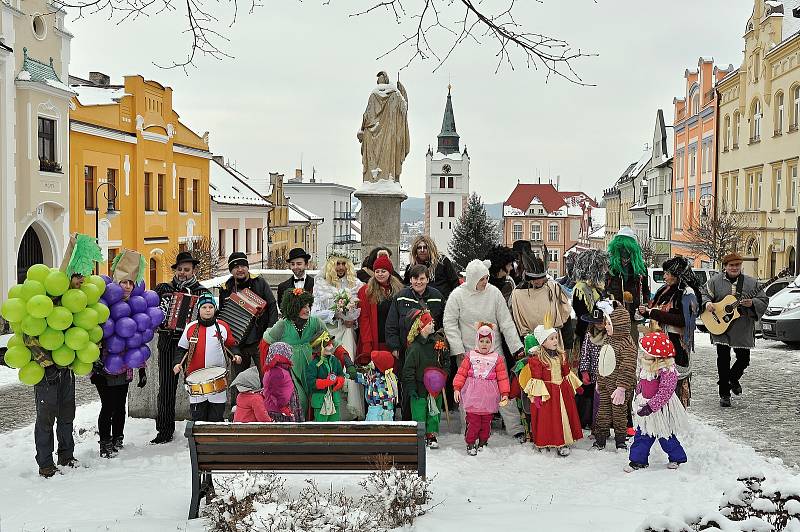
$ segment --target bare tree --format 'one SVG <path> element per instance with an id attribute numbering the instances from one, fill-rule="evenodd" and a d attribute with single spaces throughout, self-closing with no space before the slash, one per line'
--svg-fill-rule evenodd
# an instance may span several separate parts
<path id="1" fill-rule="evenodd" d="M 638 239 L 642 254 L 642 258 L 644 262 L 647 267 L 656 267 L 656 262 L 657 254 L 655 244 L 653 240 L 650 237 L 642 239 Z"/>
<path id="2" fill-rule="evenodd" d="M 186 244 L 180 244 L 173 247 L 167 254 L 168 264 L 173 264 L 179 252 L 190 251 L 194 258 L 200 261 L 197 267 L 196 278 L 201 281 L 210 279 L 219 275 L 224 265 L 223 260 L 219 255 L 219 249 L 215 240 L 207 236 L 196 237 L 190 250 Z"/>
<path id="3" fill-rule="evenodd" d="M 433 60 L 436 65 L 434 71 L 438 70 L 458 47 L 468 43 L 480 46 L 488 41 L 496 47 L 496 73 L 504 64 L 514 70 L 516 61 L 544 72 L 547 81 L 552 75 L 580 85 L 587 85 L 573 67 L 573 62 L 581 58 L 595 55 L 572 47 L 566 40 L 544 33 L 527 30 L 515 17 L 517 0 L 485 3 L 480 0 L 369 0 L 368 7 L 349 13 L 351 17 L 374 15 L 389 16 L 397 23 L 401 36 L 380 55 L 378 60 L 394 53 L 406 53 L 408 57 L 403 69 L 418 60 Z M 184 12 L 186 19 L 185 33 L 189 35 L 191 46 L 185 58 L 159 67 L 187 69 L 200 56 L 221 60 L 232 57 L 223 49 L 229 40 L 225 33 L 236 23 L 240 8 L 238 0 L 222 3 L 206 0 L 185 0 L 176 3 L 172 0 L 53 0 L 56 8 L 68 8 L 77 12 L 77 18 L 103 13 L 118 24 L 143 16 L 165 12 Z M 260 0 L 247 0 L 246 4 L 248 16 L 263 5 Z M 332 4 L 334 0 L 320 0 L 326 5 Z"/>
<path id="4" fill-rule="evenodd" d="M 741 218 L 732 213 L 720 212 L 716 217 L 704 216 L 696 216 L 688 228 L 682 230 L 687 243 L 687 247 L 696 252 L 696 256 L 705 255 L 714 265 L 721 264 L 723 256 L 738 249 L 744 240 L 746 228 Z"/>

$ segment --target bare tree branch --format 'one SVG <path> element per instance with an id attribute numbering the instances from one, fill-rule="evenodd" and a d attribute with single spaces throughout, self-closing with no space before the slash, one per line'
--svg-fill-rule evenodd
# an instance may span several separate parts
<path id="1" fill-rule="evenodd" d="M 167 264 L 173 263 L 180 252 L 189 250 L 195 259 L 199 261 L 197 267 L 196 276 L 198 280 L 203 281 L 213 278 L 225 272 L 224 267 L 224 257 L 219 257 L 219 249 L 215 240 L 205 235 L 197 237 L 193 240 L 191 249 L 188 249 L 181 244 L 175 246 L 166 253 Z"/>
<path id="2" fill-rule="evenodd" d="M 720 212 L 716 217 L 704 216 L 696 216 L 682 232 L 687 243 L 686 247 L 696 252 L 696 256 L 705 256 L 716 265 L 721 263 L 723 258 L 727 253 L 739 250 L 744 242 L 746 228 L 741 218 L 732 213 Z"/>

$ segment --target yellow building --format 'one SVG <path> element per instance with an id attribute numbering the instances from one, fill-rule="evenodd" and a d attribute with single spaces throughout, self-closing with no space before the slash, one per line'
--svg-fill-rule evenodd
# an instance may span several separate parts
<path id="1" fill-rule="evenodd" d="M 735 213 L 747 228 L 738 249 L 745 257 L 745 271 L 759 278 L 771 277 L 787 267 L 794 268 L 796 257 L 798 194 L 798 156 L 800 152 L 800 38 L 798 18 L 794 17 L 791 6 L 800 14 L 798 1 L 781 3 L 754 0 L 753 14 L 745 25 L 743 65 L 718 81 L 720 138 L 717 143 L 718 149 L 716 211 L 722 213 Z"/>
<path id="2" fill-rule="evenodd" d="M 190 246 L 193 240 L 210 234 L 209 151 L 207 134 L 201 137 L 182 124 L 172 105 L 172 89 L 138 76 L 125 76 L 123 85 L 110 85 L 108 76 L 91 72 L 89 81 L 70 76 L 71 89 L 77 94 L 70 104 L 70 230 L 95 236 L 96 212 L 99 212 L 99 240 L 108 263 L 101 266 L 100 271 L 105 273 L 113 257 L 124 247 L 144 253 L 150 267 L 145 277 L 149 287 L 173 277 L 170 268 L 177 249 Z M 107 212 L 109 206 L 119 213 Z"/>
<path id="3" fill-rule="evenodd" d="M 283 174 L 270 172 L 269 188 L 266 197 L 273 205 L 273 209 L 269 214 L 268 257 L 268 268 L 286 268 L 286 258 L 291 247 L 291 242 L 289 218 L 289 202 L 284 189 Z"/>

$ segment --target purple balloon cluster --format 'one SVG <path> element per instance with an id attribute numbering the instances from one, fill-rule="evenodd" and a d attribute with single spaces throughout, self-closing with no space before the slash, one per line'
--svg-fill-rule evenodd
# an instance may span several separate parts
<path id="1" fill-rule="evenodd" d="M 110 309 L 110 317 L 102 326 L 105 347 L 102 360 L 107 374 L 121 374 L 129 368 L 141 368 L 152 354 L 147 344 L 153 339 L 156 330 L 165 318 L 164 312 L 159 308 L 160 298 L 153 290 L 145 290 L 143 282 L 136 285 L 127 300 L 123 300 L 124 290 L 107 276 L 102 276 L 106 283 L 106 290 L 100 301 Z"/>

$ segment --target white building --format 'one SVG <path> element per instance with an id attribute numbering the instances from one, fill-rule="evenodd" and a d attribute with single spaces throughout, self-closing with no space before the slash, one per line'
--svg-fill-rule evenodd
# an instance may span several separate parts
<path id="1" fill-rule="evenodd" d="M 449 86 L 441 131 L 438 137 L 436 154 L 429 147 L 426 157 L 425 226 L 425 233 L 432 238 L 440 252 L 447 253 L 455 226 L 466 206 L 469 195 L 469 166 L 470 160 L 466 148 L 461 152 L 459 146 L 460 138 L 456 130 L 450 88 Z"/>
<path id="2" fill-rule="evenodd" d="M 65 249 L 69 228 L 69 102 L 73 94 L 66 84 L 68 77 L 71 35 L 64 27 L 65 12 L 44 0 L 9 0 L 0 3 L 0 116 L 0 214 L 2 221 L 0 235 L 0 253 L 4 258 L 0 264 L 0 293 L 5 294 L 10 287 L 22 280 L 28 267 L 36 262 L 59 267 Z"/>
<path id="3" fill-rule="evenodd" d="M 214 244 L 211 248 L 223 250 L 229 254 L 235 251 L 245 252 L 251 265 L 263 268 L 268 231 L 268 214 L 273 208 L 272 204 L 253 188 L 248 177 L 236 169 L 228 165 L 221 156 L 215 156 L 210 164 L 209 181 L 209 190 L 211 197 L 211 237 Z M 224 273 L 227 269 L 227 256 L 220 257 L 220 271 Z"/>
<path id="4" fill-rule="evenodd" d="M 318 256 L 318 238 L 319 228 L 324 221 L 324 218 L 316 214 L 293 203 L 288 203 L 288 221 L 290 230 L 294 236 L 292 240 L 292 247 L 301 247 L 311 254 L 314 267 L 318 266 L 317 258 Z"/>
<path id="5" fill-rule="evenodd" d="M 314 176 L 309 180 L 305 180 L 302 172 L 299 168 L 295 173 L 295 177 L 284 183 L 284 189 L 291 202 L 331 222 L 320 225 L 318 229 L 318 254 L 320 266 L 333 249 L 341 250 L 349 253 L 353 258 L 354 262 L 360 262 L 360 243 L 356 240 L 351 223 L 356 217 L 352 207 L 352 194 L 356 190 L 352 187 L 330 182 L 318 182 Z"/>

